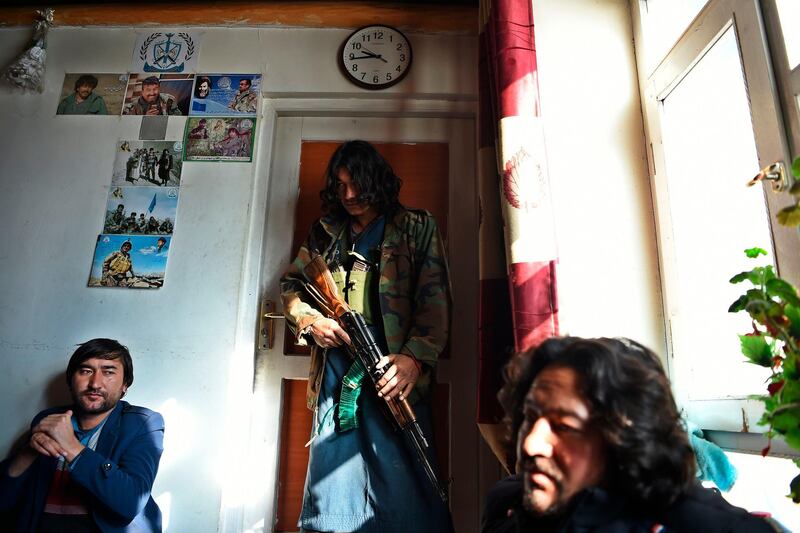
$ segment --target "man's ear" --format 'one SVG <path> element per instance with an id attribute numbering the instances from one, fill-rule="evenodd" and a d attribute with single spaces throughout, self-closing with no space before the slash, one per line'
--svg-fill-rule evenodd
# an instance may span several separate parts
<path id="1" fill-rule="evenodd" d="M 123 385 L 122 389 L 122 393 L 121 398 L 124 397 L 127 392 L 128 387 Z"/>

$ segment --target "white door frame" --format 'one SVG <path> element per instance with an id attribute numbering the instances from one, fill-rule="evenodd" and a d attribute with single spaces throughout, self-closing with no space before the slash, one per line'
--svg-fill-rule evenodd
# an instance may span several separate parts
<path id="1" fill-rule="evenodd" d="M 348 117 L 469 119 L 473 122 L 472 142 L 476 120 L 476 100 L 472 98 L 394 100 L 367 96 L 363 98 L 277 98 L 264 100 L 258 133 L 258 155 L 255 162 L 253 192 L 251 199 L 246 247 L 242 267 L 234 351 L 231 360 L 225 425 L 226 439 L 226 458 L 220 468 L 223 486 L 219 530 L 225 532 L 272 531 L 272 524 L 264 524 L 265 517 L 274 515 L 275 494 L 274 490 L 277 473 L 277 439 L 264 439 L 263 397 L 255 393 L 255 356 L 257 344 L 258 310 L 260 305 L 264 251 L 274 147 L 277 139 L 279 118 L 288 117 Z M 474 442 L 459 442 L 458 448 L 451 445 L 451 468 L 455 476 L 474 475 L 476 482 L 454 485 L 453 514 L 463 527 L 456 526 L 458 531 L 477 531 L 482 495 L 496 475 L 496 465 L 488 449 L 479 442 L 476 429 Z M 474 151 L 471 185 L 461 188 L 450 186 L 450 205 L 476 205 Z M 474 395 L 468 395 L 467 401 L 452 411 L 451 418 L 460 418 L 460 424 L 473 424 L 475 408 Z M 468 232 L 451 231 L 449 246 L 470 246 Z M 253 472 L 264 472 L 265 457 L 273 457 L 269 479 L 254 477 Z M 454 465 L 468 463 L 459 454 L 466 456 L 474 467 L 470 473 L 457 473 Z M 469 309 L 477 305 L 477 257 L 474 268 L 475 302 L 464 302 Z M 464 392 L 451 384 L 451 398 L 463 398 Z M 308 364 L 304 357 L 293 364 L 288 357 L 287 365 L 297 365 L 299 370 Z M 441 373 L 447 375 L 449 362 L 442 362 Z"/>

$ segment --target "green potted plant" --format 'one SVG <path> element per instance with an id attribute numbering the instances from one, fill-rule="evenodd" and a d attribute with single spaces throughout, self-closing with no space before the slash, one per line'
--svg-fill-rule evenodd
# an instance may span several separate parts
<path id="1" fill-rule="evenodd" d="M 769 428 L 767 432 L 768 444 L 761 452 L 765 457 L 769 452 L 772 439 L 778 435 L 793 449 L 800 451 L 800 300 L 797 289 L 787 281 L 776 275 L 772 265 L 765 265 L 734 275 L 730 282 L 735 284 L 748 282 L 753 286 L 730 305 L 729 312 L 747 312 L 752 320 L 752 332 L 740 336 L 742 352 L 750 363 L 771 369 L 771 374 L 767 381 L 766 394 L 754 397 L 764 403 L 764 413 L 759 423 Z M 782 225 L 800 227 L 800 179 L 789 189 L 795 200 L 794 204 L 783 209 L 776 216 Z M 800 473 L 790 483 L 790 496 L 795 503 L 800 503 Z M 755 258 L 768 253 L 760 248 L 752 248 L 744 251 L 748 257 Z M 796 178 L 800 178 L 800 157 L 792 164 L 792 172 Z M 800 468 L 800 459 L 794 459 L 795 464 Z"/>

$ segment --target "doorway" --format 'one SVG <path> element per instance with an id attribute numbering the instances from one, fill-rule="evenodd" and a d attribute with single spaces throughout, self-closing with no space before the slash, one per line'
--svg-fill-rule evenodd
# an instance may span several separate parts
<path id="1" fill-rule="evenodd" d="M 269 181 L 260 284 L 261 299 L 280 302 L 278 282 L 313 220 L 319 215 L 319 192 L 327 159 L 341 141 L 359 138 L 373 143 L 404 181 L 400 199 L 405 205 L 429 209 L 437 217 L 448 254 L 453 292 L 453 325 L 449 346 L 436 371 L 439 384 L 435 397 L 438 433 L 435 437 L 442 465 L 449 470 L 451 507 L 457 531 L 476 531 L 479 523 L 479 437 L 475 425 L 477 274 L 477 215 L 474 161 L 474 120 L 454 118 L 337 117 L 278 117 L 276 121 Z M 254 401 L 261 405 L 259 419 L 254 419 L 254 428 L 264 445 L 264 485 L 275 489 L 266 493 L 263 507 L 265 531 L 296 531 L 308 450 L 303 446 L 310 436 L 310 413 L 305 407 L 305 383 L 308 373 L 308 357 L 287 338 L 282 324 L 277 324 L 273 348 L 259 347 L 256 352 Z"/>

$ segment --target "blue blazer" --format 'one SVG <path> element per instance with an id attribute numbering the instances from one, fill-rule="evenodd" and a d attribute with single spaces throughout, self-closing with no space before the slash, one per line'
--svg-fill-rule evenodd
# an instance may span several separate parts
<path id="1" fill-rule="evenodd" d="M 131 405 L 124 401 L 119 401 L 106 420 L 95 450 L 85 449 L 69 474 L 71 478 L 86 489 L 90 497 L 89 507 L 91 516 L 98 528 L 105 533 L 162 532 L 161 512 L 151 496 L 151 492 L 163 447 L 164 421 L 160 414 L 146 408 Z M 56 459 L 40 455 L 21 476 L 12 479 L 8 474 L 10 458 L 0 463 L 0 512 L 15 509 L 17 524 L 14 530 L 19 533 L 35 532 L 46 501 L 57 463 Z M 31 428 L 47 415 L 66 412 L 70 406 L 42 410 L 32 421 Z"/>

